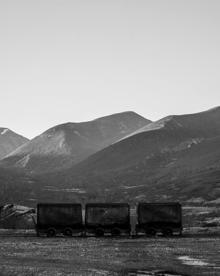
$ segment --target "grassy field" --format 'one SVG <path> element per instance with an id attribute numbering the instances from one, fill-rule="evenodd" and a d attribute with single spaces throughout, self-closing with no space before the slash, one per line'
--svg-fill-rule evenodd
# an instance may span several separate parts
<path id="1" fill-rule="evenodd" d="M 196 276 L 206 275 L 215 276 L 220 275 L 220 237 L 195 237 L 171 238 L 169 239 L 160 237 L 154 238 L 140 238 L 136 239 L 120 238 L 104 238 L 100 239 L 94 238 L 54 238 L 50 239 L 46 238 L 38 238 L 34 236 L 29 236 L 2 234 L 0 236 L 0 276 L 13 276 L 18 275 L 23 276 L 32 275 L 52 276 L 65 275 L 131 275 L 155 275 L 159 276 L 166 275 L 185 275 Z"/>

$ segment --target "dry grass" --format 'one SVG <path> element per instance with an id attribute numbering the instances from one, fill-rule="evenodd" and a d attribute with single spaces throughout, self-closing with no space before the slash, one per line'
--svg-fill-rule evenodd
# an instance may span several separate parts
<path id="1" fill-rule="evenodd" d="M 70 275 L 130 275 L 141 275 L 136 271 L 154 271 L 159 270 L 174 271 L 182 274 L 194 276 L 209 275 L 220 275 L 220 260 L 219 256 L 220 248 L 220 238 L 174 238 L 170 239 L 162 238 L 156 238 L 148 239 L 144 238 L 134 239 L 127 239 L 123 238 L 119 239 L 105 238 L 101 239 L 91 238 L 72 238 L 68 239 L 62 238 L 54 238 L 54 239 L 31 237 L 14 237 L 5 235 L 0 238 L 0 275 L 6 276 L 28 276 L 43 275 L 47 276 Z M 194 263 L 185 263 L 181 261 L 181 257 L 194 260 Z M 157 275 L 155 274 L 141 274 L 144 275 Z M 194 265 L 204 263 L 207 265 Z"/>

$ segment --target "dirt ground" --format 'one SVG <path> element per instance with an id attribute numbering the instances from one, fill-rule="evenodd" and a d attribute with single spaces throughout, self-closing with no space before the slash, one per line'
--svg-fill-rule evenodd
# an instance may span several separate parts
<path id="1" fill-rule="evenodd" d="M 129 238 L 105 238 L 99 239 L 91 237 L 89 238 L 43 238 L 45 237 L 38 238 L 33 235 L 16 235 L 0 234 L 0 275 L 3 276 L 31 276 L 40 275 L 44 276 L 79 275 L 97 275 L 101 276 L 112 275 L 149 275 L 154 276 L 184 275 L 197 276 L 206 275 L 215 276 L 220 275 L 220 237 L 199 237 L 165 238 L 160 237 L 154 238 L 139 238 L 135 239 Z"/>

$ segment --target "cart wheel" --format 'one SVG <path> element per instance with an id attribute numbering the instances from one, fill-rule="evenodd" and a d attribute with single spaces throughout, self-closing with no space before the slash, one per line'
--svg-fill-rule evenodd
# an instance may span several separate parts
<path id="1" fill-rule="evenodd" d="M 104 229 L 100 228 L 97 228 L 95 232 L 95 234 L 97 237 L 101 237 L 104 236 Z"/>
<path id="2" fill-rule="evenodd" d="M 164 229 L 162 232 L 163 236 L 168 237 L 169 237 L 173 236 L 173 232 L 172 229 L 166 228 L 168 229 Z"/>
<path id="3" fill-rule="evenodd" d="M 49 228 L 47 231 L 47 237 L 55 237 L 56 235 L 56 229 L 54 228 Z"/>
<path id="4" fill-rule="evenodd" d="M 114 236 L 120 236 L 121 234 L 121 232 L 119 228 L 113 228 L 111 231 L 111 235 Z"/>
<path id="5" fill-rule="evenodd" d="M 157 232 L 156 229 L 152 228 L 149 228 L 148 230 L 147 228 L 145 232 L 147 236 L 151 236 L 151 237 L 155 236 Z"/>
<path id="6" fill-rule="evenodd" d="M 73 230 L 70 228 L 65 228 L 64 232 L 63 232 L 65 236 L 71 237 L 73 234 Z"/>

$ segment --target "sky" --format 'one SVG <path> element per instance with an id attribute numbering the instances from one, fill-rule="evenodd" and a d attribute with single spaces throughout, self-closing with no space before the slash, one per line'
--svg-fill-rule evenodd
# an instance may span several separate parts
<path id="1" fill-rule="evenodd" d="M 206 0 L 61 0 L 0 0 L 0 127 L 6 127 L 27 137 L 32 138 L 53 126 L 61 123 L 85 121 L 113 113 L 132 110 L 149 119 L 156 120 L 168 115 L 177 114 L 194 113 L 220 105 L 220 0 Z"/>

